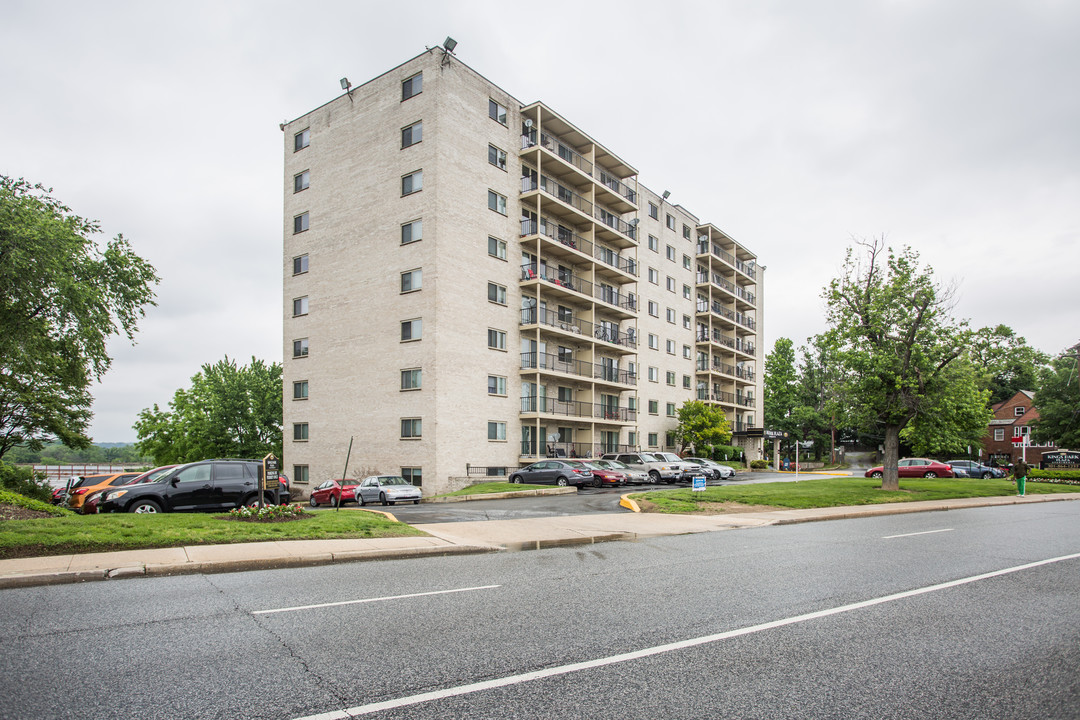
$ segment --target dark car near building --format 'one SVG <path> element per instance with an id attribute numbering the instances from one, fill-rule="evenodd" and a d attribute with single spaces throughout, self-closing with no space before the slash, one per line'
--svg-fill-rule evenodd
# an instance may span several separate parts
<path id="1" fill-rule="evenodd" d="M 1003 470 L 985 465 L 974 461 L 966 460 L 955 460 L 946 462 L 953 469 L 954 473 L 957 477 L 966 477 L 987 479 L 990 478 L 1003 478 L 1006 474 Z"/>
<path id="2" fill-rule="evenodd" d="M 582 462 L 571 460 L 546 460 L 529 465 L 513 472 L 509 479 L 511 483 L 540 484 L 555 484 L 561 486 L 574 485 L 578 486 L 590 485 L 594 482 L 592 469 Z"/>
<path id="3" fill-rule="evenodd" d="M 206 460 L 178 466 L 167 473 L 152 480 L 103 492 L 98 501 L 98 513 L 123 512 L 150 513 L 192 511 L 221 511 L 243 506 L 257 505 L 259 501 L 259 476 L 262 462 L 254 460 Z M 264 501 L 268 504 L 288 504 L 290 497 L 286 484 L 279 483 L 275 489 L 264 491 Z"/>

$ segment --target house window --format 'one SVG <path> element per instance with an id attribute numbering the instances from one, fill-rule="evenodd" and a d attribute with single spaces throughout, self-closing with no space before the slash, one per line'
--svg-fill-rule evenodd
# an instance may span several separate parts
<path id="1" fill-rule="evenodd" d="M 684 283 L 682 292 L 684 299 L 691 300 L 692 291 L 691 287 Z"/>
<path id="2" fill-rule="evenodd" d="M 295 483 L 306 483 L 310 482 L 309 475 L 309 467 L 306 465 L 293 465 L 292 481 Z"/>
<path id="3" fill-rule="evenodd" d="M 1004 428 L 995 428 L 994 433 L 994 441 L 1004 441 Z"/>
<path id="4" fill-rule="evenodd" d="M 659 372 L 657 367 L 650 366 L 648 369 L 648 380 L 652 382 L 658 382 Z"/>
<path id="5" fill-rule="evenodd" d="M 684 374 L 682 377 L 682 382 L 683 388 L 688 390 L 691 389 L 691 376 Z M 689 357 L 689 355 L 686 356 Z"/>
<path id="6" fill-rule="evenodd" d="M 648 347 L 654 350 L 658 350 L 659 346 L 659 340 L 658 335 L 650 333 L 648 336 Z"/>
<path id="7" fill-rule="evenodd" d="M 670 214 L 666 214 L 666 224 L 669 229 L 674 230 L 676 229 L 676 222 L 674 216 Z"/>
<path id="8" fill-rule="evenodd" d="M 648 279 L 650 283 L 658 285 L 659 279 L 658 271 L 653 268 L 648 268 Z"/>
<path id="9" fill-rule="evenodd" d="M 307 379 L 302 381 L 293 381 L 293 400 L 304 400 L 308 399 L 308 383 Z"/>
<path id="10" fill-rule="evenodd" d="M 658 252 L 659 241 L 655 236 L 649 235 L 648 238 L 648 248 L 654 252 Z"/>
<path id="11" fill-rule="evenodd" d="M 402 128 L 401 133 L 401 148 L 403 149 L 422 142 L 422 120 L 406 127 Z"/>
<path id="12" fill-rule="evenodd" d="M 1012 435 L 1014 438 L 1019 437 L 1022 435 L 1020 426 L 1015 426 L 1012 428 L 1013 432 Z"/>
<path id="13" fill-rule="evenodd" d="M 413 439 L 422 437 L 422 420 L 419 418 L 403 418 L 401 421 L 401 432 L 400 437 L 403 439 Z"/>
<path id="14" fill-rule="evenodd" d="M 489 144 L 488 153 L 488 162 L 502 170 L 506 171 L 507 155 L 505 151 Z"/>
<path id="15" fill-rule="evenodd" d="M 685 239 L 691 239 L 691 228 L 687 225 L 683 223 L 682 230 L 682 234 Z"/>
<path id="16" fill-rule="evenodd" d="M 402 101 L 406 100 L 422 92 L 422 72 L 408 78 L 402 82 Z"/>
<path id="17" fill-rule="evenodd" d="M 296 275 L 308 272 L 309 266 L 309 256 L 306 254 L 293 258 L 293 274 Z"/>
<path id="18" fill-rule="evenodd" d="M 666 371 L 666 381 L 667 385 L 672 386 L 676 386 L 676 373 L 673 371 Z"/>
<path id="19" fill-rule="evenodd" d="M 309 187 L 310 171 L 306 170 L 294 176 L 294 193 L 307 189 Z"/>
<path id="20" fill-rule="evenodd" d="M 418 318 L 401 322 L 401 342 L 413 341 L 421 339 L 422 333 L 422 320 Z"/>
<path id="21" fill-rule="evenodd" d="M 488 395 L 506 396 L 506 378 L 502 376 L 498 376 L 488 375 Z"/>
<path id="22" fill-rule="evenodd" d="M 659 315 L 658 303 L 649 300 L 648 305 L 648 312 L 650 316 L 658 317 Z"/>
<path id="23" fill-rule="evenodd" d="M 675 324 L 676 320 L 676 311 L 672 308 L 666 308 L 666 321 L 672 324 Z"/>
<path id="24" fill-rule="evenodd" d="M 309 146 L 310 142 L 310 129 L 307 128 L 294 135 L 294 153 Z"/>
<path id="25" fill-rule="evenodd" d="M 401 244 L 403 245 L 418 241 L 422 239 L 422 220 L 418 220 L 420 219 L 403 224 L 401 227 Z"/>
<path id="26" fill-rule="evenodd" d="M 488 301 L 502 305 L 507 305 L 506 294 L 506 287 L 490 282 L 488 284 Z"/>
<path id="27" fill-rule="evenodd" d="M 686 359 L 691 359 L 691 347 L 688 345 L 683 345 L 683 357 Z"/>
<path id="28" fill-rule="evenodd" d="M 302 316 L 308 314 L 308 296 L 293 299 L 293 317 Z"/>
<path id="29" fill-rule="evenodd" d="M 505 350 L 506 348 L 506 335 L 505 331 L 492 329 L 488 329 L 488 347 L 492 349 Z"/>
<path id="30" fill-rule="evenodd" d="M 507 202 L 507 198 L 489 189 L 488 194 L 488 208 L 503 215 L 507 215 L 507 210 L 506 206 Z"/>
<path id="31" fill-rule="evenodd" d="M 686 329 L 691 329 L 692 323 L 691 317 L 688 315 L 683 315 L 682 325 Z"/>
<path id="32" fill-rule="evenodd" d="M 420 368 L 409 369 L 401 370 L 400 374 L 401 380 L 401 390 L 417 390 L 422 388 L 422 372 Z"/>
<path id="33" fill-rule="evenodd" d="M 505 241 L 489 236 L 488 241 L 488 254 L 493 257 L 503 260 L 506 260 L 507 245 Z"/>
<path id="34" fill-rule="evenodd" d="M 648 400 L 648 411 L 650 415 L 658 415 L 658 400 Z"/>
<path id="35" fill-rule="evenodd" d="M 506 441 L 506 422 L 490 421 L 487 423 L 488 431 L 488 441 Z"/>
<path id="36" fill-rule="evenodd" d="M 689 255 L 683 254 L 683 267 L 688 270 L 692 270 L 692 260 Z"/>
<path id="37" fill-rule="evenodd" d="M 308 423 L 293 423 L 293 441 L 305 441 L 309 440 Z"/>
<path id="38" fill-rule="evenodd" d="M 401 467 L 401 476 L 413 485 L 417 487 L 422 487 L 422 468 L 418 467 Z"/>
<path id="39" fill-rule="evenodd" d="M 307 357 L 309 352 L 309 345 L 307 337 L 302 339 L 293 340 L 293 357 L 296 358 Z"/>
<path id="40" fill-rule="evenodd" d="M 666 284 L 667 290 L 673 293 L 676 292 L 676 282 L 674 278 L 669 275 L 666 280 Z"/>
<path id="41" fill-rule="evenodd" d="M 649 202 L 649 217 L 653 219 L 658 219 L 658 210 L 659 210 L 658 206 L 651 202 Z"/>
<path id="42" fill-rule="evenodd" d="M 489 99 L 489 117 L 504 125 L 507 125 L 507 109 L 502 105 L 491 99 Z"/>
<path id="43" fill-rule="evenodd" d="M 658 433 L 648 433 L 648 447 L 658 447 Z"/>
<path id="44" fill-rule="evenodd" d="M 404 196 L 423 190 L 422 169 L 416 171 L 401 177 L 401 195 Z"/>
<path id="45" fill-rule="evenodd" d="M 1020 417 L 1024 415 L 1026 411 L 1024 407 L 1020 406 L 1014 407 L 1014 417 Z"/>
<path id="46" fill-rule="evenodd" d="M 295 234 L 309 230 L 309 213 L 305 212 L 294 217 L 294 234 Z"/>
<path id="47" fill-rule="evenodd" d="M 674 355 L 676 352 L 676 344 L 674 340 L 668 339 L 666 341 L 666 350 L 668 354 Z"/>
<path id="48" fill-rule="evenodd" d="M 668 260 L 674 262 L 676 259 L 676 251 L 674 247 L 670 245 L 666 245 L 666 256 Z"/>
<path id="49" fill-rule="evenodd" d="M 400 285 L 402 293 L 413 292 L 422 289 L 422 269 L 417 269 L 407 271 L 401 273 L 401 281 Z"/>
<path id="50" fill-rule="evenodd" d="M 666 403 L 666 413 L 668 417 L 675 417 L 676 413 L 676 403 Z"/>

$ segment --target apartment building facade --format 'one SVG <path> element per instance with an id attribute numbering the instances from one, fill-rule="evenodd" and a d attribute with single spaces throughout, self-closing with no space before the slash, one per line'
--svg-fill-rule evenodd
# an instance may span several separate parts
<path id="1" fill-rule="evenodd" d="M 440 48 L 434 48 L 284 125 L 284 465 L 300 488 L 341 476 L 351 440 L 350 478 L 367 470 L 404 475 L 433 495 L 471 472 L 496 474 L 546 456 L 587 457 L 622 449 L 672 449 L 677 407 L 692 398 L 721 406 L 749 460 L 760 457 L 762 272 L 754 254 L 721 231 L 639 182 L 637 170 L 542 102 L 523 104 Z"/>

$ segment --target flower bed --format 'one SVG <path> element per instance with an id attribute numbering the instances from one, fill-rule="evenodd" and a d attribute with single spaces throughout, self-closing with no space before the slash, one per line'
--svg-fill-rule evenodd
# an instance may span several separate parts
<path id="1" fill-rule="evenodd" d="M 291 505 L 267 505 L 262 508 L 246 506 L 229 510 L 229 519 L 247 521 L 275 522 L 296 520 L 305 517 L 305 511 L 302 505 L 298 504 Z"/>

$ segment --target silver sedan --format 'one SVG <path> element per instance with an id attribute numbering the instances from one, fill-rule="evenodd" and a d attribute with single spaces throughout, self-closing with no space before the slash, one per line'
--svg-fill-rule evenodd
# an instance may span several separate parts
<path id="1" fill-rule="evenodd" d="M 412 502 L 419 505 L 422 495 L 421 489 L 413 485 L 400 476 L 381 475 L 365 477 L 355 491 L 358 503 L 362 506 L 369 502 L 373 503 L 378 502 L 384 505 L 393 505 L 397 502 Z"/>

